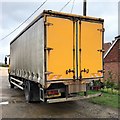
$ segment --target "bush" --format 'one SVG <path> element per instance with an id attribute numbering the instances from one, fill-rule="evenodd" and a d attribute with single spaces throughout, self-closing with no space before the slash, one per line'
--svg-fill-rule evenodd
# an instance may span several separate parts
<path id="1" fill-rule="evenodd" d="M 110 71 L 108 71 L 109 78 L 105 80 L 105 82 L 104 83 L 107 89 L 107 91 L 110 87 L 113 94 L 113 91 L 115 88 L 118 89 L 118 85 L 114 83 L 115 80 L 113 78 L 113 73 Z"/>
<path id="2" fill-rule="evenodd" d="M 119 90 L 119 85 L 115 83 L 114 85 L 114 89 Z"/>
<path id="3" fill-rule="evenodd" d="M 0 67 L 9 67 L 9 65 L 3 64 L 4 63 L 0 64 Z"/>

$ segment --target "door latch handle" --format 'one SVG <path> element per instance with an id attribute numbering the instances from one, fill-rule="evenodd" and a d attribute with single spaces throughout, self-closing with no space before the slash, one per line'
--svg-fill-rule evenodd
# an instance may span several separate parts
<path id="1" fill-rule="evenodd" d="M 66 74 L 71 73 L 71 72 L 74 73 L 74 70 L 68 69 L 70 70 L 66 70 Z"/>
<path id="2" fill-rule="evenodd" d="M 81 69 L 81 72 L 89 73 L 89 69 L 85 69 L 85 67 L 82 71 Z"/>

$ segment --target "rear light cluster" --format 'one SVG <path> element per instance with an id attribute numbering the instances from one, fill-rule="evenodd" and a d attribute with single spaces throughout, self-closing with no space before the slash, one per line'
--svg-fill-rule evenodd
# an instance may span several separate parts
<path id="1" fill-rule="evenodd" d="M 59 94 L 59 90 L 48 90 L 47 93 L 47 95 L 58 95 Z"/>

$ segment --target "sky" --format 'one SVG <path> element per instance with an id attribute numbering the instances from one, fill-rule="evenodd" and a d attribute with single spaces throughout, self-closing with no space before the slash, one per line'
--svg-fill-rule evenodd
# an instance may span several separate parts
<path id="1" fill-rule="evenodd" d="M 16 0 L 1 0 L 0 5 L 0 58 L 0 62 L 4 62 L 4 56 L 10 54 L 10 43 L 25 27 L 45 9 L 49 10 L 60 11 L 60 9 L 70 0 L 48 0 L 44 6 L 31 17 L 28 21 L 12 34 L 10 36 L 3 40 L 1 40 L 4 37 L 12 31 L 17 27 L 34 12 L 45 0 L 21 0 L 16 2 Z M 104 23 L 105 33 L 105 37 L 104 41 L 107 42 L 112 42 L 117 35 L 118 37 L 118 1 L 120 0 L 87 0 L 87 16 L 102 18 L 106 21 Z M 83 13 L 82 8 L 83 10 L 83 0 L 75 0 L 74 7 L 72 13 L 82 15 Z M 72 5 L 74 0 L 71 0 L 70 4 L 64 8 L 62 12 L 64 12 L 71 13 Z"/>
<path id="2" fill-rule="evenodd" d="M 119 0 L 118 7 L 118 35 L 120 35 L 120 2 Z"/>

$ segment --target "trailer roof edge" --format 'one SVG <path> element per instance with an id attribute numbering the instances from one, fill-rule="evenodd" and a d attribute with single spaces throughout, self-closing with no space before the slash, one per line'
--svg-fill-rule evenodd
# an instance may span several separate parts
<path id="1" fill-rule="evenodd" d="M 104 19 L 91 17 L 87 16 L 83 16 L 79 15 L 66 13 L 60 12 L 49 10 L 43 10 L 43 12 L 39 15 L 28 25 L 13 39 L 10 43 L 11 44 L 20 36 L 28 29 L 35 23 L 40 19 L 46 14 L 47 16 L 47 14 L 50 15 L 56 15 L 68 17 L 73 18 L 84 20 L 91 20 L 103 23 L 104 21 Z"/>

